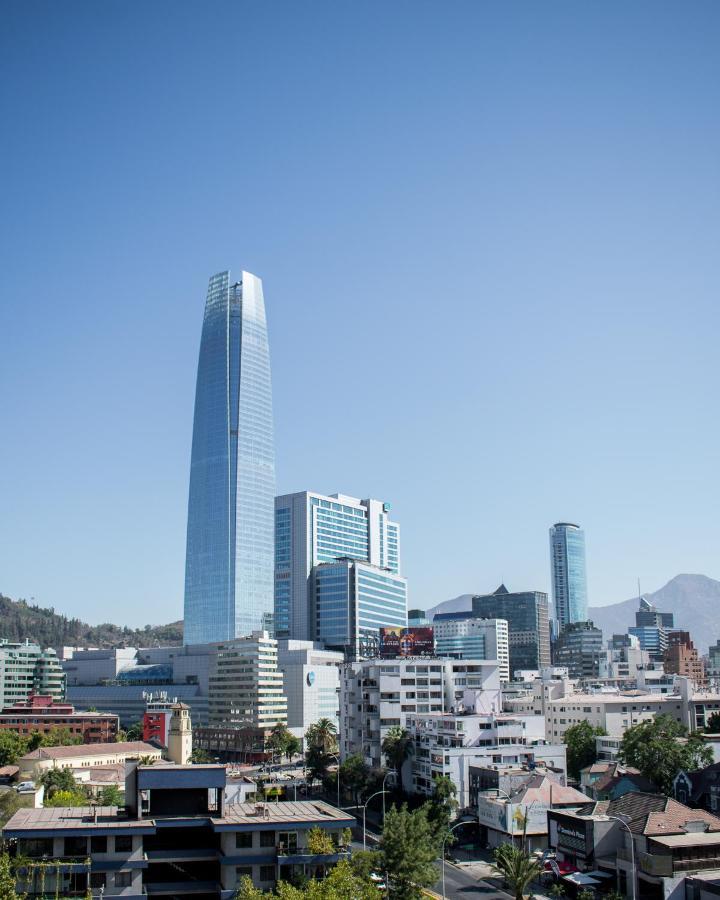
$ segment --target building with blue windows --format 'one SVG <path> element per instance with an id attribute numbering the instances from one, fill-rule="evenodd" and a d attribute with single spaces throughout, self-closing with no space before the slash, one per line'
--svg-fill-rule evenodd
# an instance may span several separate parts
<path id="1" fill-rule="evenodd" d="M 576 524 L 561 522 L 554 525 L 550 530 L 550 550 L 554 614 L 561 630 L 568 623 L 587 621 L 588 613 L 585 544 L 584 531 Z"/>
<path id="2" fill-rule="evenodd" d="M 373 499 L 362 500 L 340 494 L 326 495 L 309 492 L 300 492 L 275 498 L 275 635 L 279 638 L 302 640 L 321 640 L 317 634 L 312 577 L 313 567 L 343 559 L 355 560 L 377 568 L 385 576 L 400 576 L 400 526 L 391 520 L 389 504 Z"/>
<path id="3" fill-rule="evenodd" d="M 315 639 L 326 647 L 343 651 L 348 659 L 359 659 L 377 656 L 379 651 L 379 629 L 383 627 L 404 628 L 407 624 L 407 586 L 406 579 L 387 570 L 362 562 L 346 558 L 318 565 L 312 571 L 312 606 Z"/>
<path id="4" fill-rule="evenodd" d="M 505 619 L 487 619 L 474 617 L 470 612 L 462 611 L 436 614 L 432 623 L 435 641 L 435 651 L 437 656 L 464 659 L 497 660 L 500 681 L 505 682 L 510 680 L 509 632 L 508 623 Z"/>
<path id="5" fill-rule="evenodd" d="M 186 644 L 227 641 L 263 628 L 273 610 L 273 565 L 275 472 L 270 364 L 262 280 L 244 271 L 238 281 L 231 280 L 229 271 L 211 277 L 205 308 L 197 374 L 188 511 L 184 615 Z"/>

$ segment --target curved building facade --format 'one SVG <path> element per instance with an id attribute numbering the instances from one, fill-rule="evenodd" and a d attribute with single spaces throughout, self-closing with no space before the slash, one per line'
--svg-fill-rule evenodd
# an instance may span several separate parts
<path id="1" fill-rule="evenodd" d="M 273 610 L 274 521 L 275 472 L 270 360 L 262 280 L 244 271 L 239 281 L 231 280 L 229 272 L 221 272 L 210 279 L 205 308 L 197 374 L 188 511 L 184 612 L 186 644 L 226 641 L 264 627 Z"/>
<path id="2" fill-rule="evenodd" d="M 550 547 L 554 612 L 560 628 L 574 622 L 587 621 L 587 597 L 585 539 L 584 532 L 577 524 L 561 522 L 554 525 L 550 530 Z"/>

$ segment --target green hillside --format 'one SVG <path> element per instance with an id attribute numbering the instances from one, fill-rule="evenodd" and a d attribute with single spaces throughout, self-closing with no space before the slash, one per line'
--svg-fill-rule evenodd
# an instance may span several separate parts
<path id="1" fill-rule="evenodd" d="M 15 601 L 0 594 L 0 639 L 15 641 L 32 640 L 43 647 L 80 646 L 112 647 L 125 646 L 146 647 L 182 644 L 183 628 L 182 621 L 159 626 L 148 625 L 141 629 L 134 629 L 106 623 L 93 626 L 76 619 L 57 614 L 53 608 L 43 608 L 23 600 Z"/>

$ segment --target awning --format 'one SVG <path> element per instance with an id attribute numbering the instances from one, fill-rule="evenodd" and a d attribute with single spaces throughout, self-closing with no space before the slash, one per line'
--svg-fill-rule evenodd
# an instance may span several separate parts
<path id="1" fill-rule="evenodd" d="M 600 880 L 592 877 L 584 873 L 578 872 L 563 876 L 563 880 L 567 881 L 579 886 L 592 886 L 600 884 Z"/>

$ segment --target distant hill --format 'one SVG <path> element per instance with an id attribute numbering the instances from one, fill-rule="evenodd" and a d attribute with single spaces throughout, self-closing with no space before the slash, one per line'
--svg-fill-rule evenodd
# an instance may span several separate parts
<path id="1" fill-rule="evenodd" d="M 132 646 L 138 647 L 163 646 L 183 643 L 183 621 L 158 626 L 146 626 L 142 629 L 133 629 L 110 624 L 92 626 L 77 619 L 70 619 L 65 616 L 57 614 L 53 608 L 44 608 L 30 604 L 23 600 L 15 601 L 0 594 L 0 637 L 12 641 L 32 640 L 44 647 L 60 648 L 64 645 L 109 647 Z"/>
<path id="2" fill-rule="evenodd" d="M 472 607 L 472 598 L 473 594 L 463 594 L 451 599 L 443 602 L 431 608 L 426 611 L 426 617 L 430 623 L 434 615 L 438 613 L 445 613 L 467 611 L 471 611 Z"/>
<path id="3" fill-rule="evenodd" d="M 643 594 L 644 598 L 660 611 L 673 613 L 675 626 L 688 631 L 700 653 L 706 653 L 710 645 L 720 638 L 720 582 L 704 575 L 682 574 L 676 576 L 658 591 Z M 614 633 L 622 633 L 635 624 L 635 614 L 640 600 L 636 597 L 612 605 L 589 608 L 589 618 L 601 629 L 606 639 Z"/>

